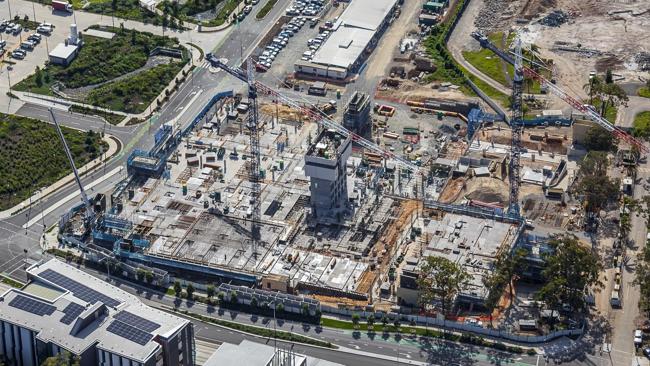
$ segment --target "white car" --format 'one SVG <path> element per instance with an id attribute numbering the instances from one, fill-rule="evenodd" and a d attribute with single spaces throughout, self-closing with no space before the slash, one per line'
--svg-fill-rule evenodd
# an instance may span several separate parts
<path id="1" fill-rule="evenodd" d="M 643 334 L 641 330 L 638 329 L 634 331 L 634 344 L 638 346 L 638 345 L 642 344 L 643 340 Z"/>

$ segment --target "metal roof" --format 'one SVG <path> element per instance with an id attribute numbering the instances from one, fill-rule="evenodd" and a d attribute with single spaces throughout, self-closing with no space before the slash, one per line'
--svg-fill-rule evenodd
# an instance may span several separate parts
<path id="1" fill-rule="evenodd" d="M 76 354 L 80 354 L 93 345 L 123 357 L 143 363 L 155 354 L 162 346 L 152 339 L 156 336 L 166 338 L 171 337 L 188 324 L 189 321 L 145 305 L 136 297 L 93 276 L 56 259 L 44 263 L 35 265 L 26 270 L 33 282 L 22 289 L 11 289 L 1 295 L 0 308 L 0 319 L 35 332 L 36 338 L 47 343 L 51 342 Z M 118 332 L 110 325 L 123 319 L 126 314 L 138 314 L 129 318 L 132 327 L 150 335 L 145 342 L 130 337 L 132 332 Z M 90 292 L 81 292 L 80 284 L 104 296 L 90 298 Z M 29 298 L 28 306 L 21 306 L 12 300 L 16 299 Z M 54 288 L 58 291 L 50 291 L 44 297 L 42 288 Z M 111 299 L 112 306 L 102 303 L 101 299 Z M 101 314 L 96 320 L 91 314 L 98 310 Z M 73 279 L 74 282 L 62 281 L 61 278 Z M 52 307 L 53 311 L 38 311 Z M 153 329 L 153 322 L 158 326 Z"/>
<path id="2" fill-rule="evenodd" d="M 67 45 L 64 43 L 59 43 L 49 54 L 50 57 L 53 57 L 67 60 L 77 49 L 79 47 L 76 45 Z"/>

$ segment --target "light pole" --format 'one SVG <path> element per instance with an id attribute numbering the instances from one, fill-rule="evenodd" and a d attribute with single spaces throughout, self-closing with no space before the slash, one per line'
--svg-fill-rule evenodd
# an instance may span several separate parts
<path id="1" fill-rule="evenodd" d="M 33 21 L 37 22 L 36 21 L 35 6 L 35 4 L 32 0 L 33 14 Z"/>
<path id="2" fill-rule="evenodd" d="M 13 19 L 12 18 L 11 9 L 10 3 L 10 0 L 7 0 L 8 9 L 9 13 L 9 20 Z"/>

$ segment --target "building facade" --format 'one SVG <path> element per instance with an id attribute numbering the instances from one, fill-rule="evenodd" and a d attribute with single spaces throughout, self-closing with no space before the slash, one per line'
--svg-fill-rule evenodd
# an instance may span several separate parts
<path id="1" fill-rule="evenodd" d="M 323 130 L 318 136 L 310 147 L 305 157 L 305 173 L 310 179 L 310 204 L 312 218 L 319 222 L 326 223 L 339 223 L 349 210 L 346 163 L 352 152 L 352 144 L 350 139 L 332 130 Z"/>
<path id="2" fill-rule="evenodd" d="M 0 296 L 0 360 L 6 365 L 24 366 L 41 365 L 48 357 L 65 355 L 70 361 L 77 360 L 81 366 L 97 365 L 106 366 L 194 366 L 194 336 L 192 322 L 144 305 L 138 298 L 105 282 L 60 261 L 54 259 L 44 263 L 34 265 L 27 270 L 31 281 L 22 289 L 11 289 Z"/>

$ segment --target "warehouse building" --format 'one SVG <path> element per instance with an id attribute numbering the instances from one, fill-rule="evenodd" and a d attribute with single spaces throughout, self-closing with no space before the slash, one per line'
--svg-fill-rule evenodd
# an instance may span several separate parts
<path id="1" fill-rule="evenodd" d="M 45 263 L 34 265 L 27 270 L 30 281 L 23 289 L 11 289 L 0 296 L 0 361 L 8 365 L 40 365 L 49 357 L 67 353 L 71 357 L 78 358 L 80 366 L 93 365 L 134 366 L 147 365 L 194 366 L 194 354 L 193 327 L 189 321 L 145 305 L 135 296 L 130 294 L 63 262 L 53 259 Z"/>
<path id="2" fill-rule="evenodd" d="M 377 43 L 379 39 L 388 26 L 397 7 L 398 0 L 356 0 L 351 2 L 332 27 L 332 32 L 310 62 L 299 61 L 294 64 L 295 72 L 309 75 L 334 79 L 344 79 L 358 70 Z"/>

